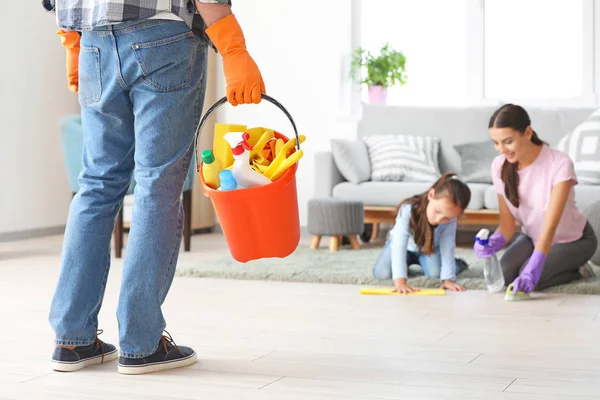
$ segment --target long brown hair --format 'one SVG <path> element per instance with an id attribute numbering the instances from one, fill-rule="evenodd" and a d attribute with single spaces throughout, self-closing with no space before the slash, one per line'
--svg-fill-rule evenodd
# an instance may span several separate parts
<path id="1" fill-rule="evenodd" d="M 520 106 L 512 104 L 505 104 L 494 112 L 489 122 L 489 128 L 511 128 L 517 131 L 523 136 L 527 128 L 531 126 L 530 118 L 525 109 Z M 502 167 L 501 174 L 501 178 L 505 186 L 505 196 L 513 206 L 518 208 L 520 204 L 518 193 L 519 180 L 518 169 L 518 163 L 511 163 L 505 160 Z M 539 146 L 545 144 L 539 137 L 536 132 L 532 130 L 531 142 Z"/>
<path id="2" fill-rule="evenodd" d="M 434 191 L 434 198 L 440 198 L 446 196 L 450 199 L 453 204 L 457 205 L 464 210 L 469 204 L 471 197 L 471 192 L 468 186 L 463 182 L 453 173 L 447 173 L 437 180 L 429 190 L 422 193 L 406 199 L 399 205 L 398 210 L 405 204 L 410 204 L 411 208 L 410 225 L 409 229 L 412 234 L 419 251 L 427 255 L 435 253 L 434 238 L 434 228 L 429 222 L 426 211 L 429 201 L 428 194 L 432 188 Z"/>

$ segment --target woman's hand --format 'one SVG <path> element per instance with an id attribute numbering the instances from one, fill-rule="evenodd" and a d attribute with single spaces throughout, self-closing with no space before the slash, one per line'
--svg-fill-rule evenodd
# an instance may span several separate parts
<path id="1" fill-rule="evenodd" d="M 498 231 L 497 231 L 489 237 L 487 244 L 483 245 L 476 239 L 474 246 L 474 250 L 475 254 L 478 258 L 487 258 L 491 257 L 505 246 L 506 240 L 502 234 Z"/>
<path id="2" fill-rule="evenodd" d="M 536 249 L 533 253 L 528 262 L 518 277 L 513 282 L 513 292 L 515 295 L 518 291 L 522 291 L 526 293 L 533 291 L 541 276 L 546 259 L 546 255 L 540 251 Z"/>
<path id="3" fill-rule="evenodd" d="M 419 291 L 421 289 L 410 287 L 412 286 L 407 285 L 406 280 L 405 278 L 394 279 L 395 289 L 394 291 L 400 294 L 407 294 Z"/>
<path id="4" fill-rule="evenodd" d="M 458 292 L 461 292 L 466 290 L 465 288 L 453 281 L 449 280 L 445 280 L 442 284 L 440 288 Z"/>

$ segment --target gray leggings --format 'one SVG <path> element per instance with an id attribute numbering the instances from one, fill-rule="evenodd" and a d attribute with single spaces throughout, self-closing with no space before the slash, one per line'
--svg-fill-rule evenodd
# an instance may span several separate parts
<path id="1" fill-rule="evenodd" d="M 539 290 L 561 284 L 567 283 L 580 278 L 579 268 L 591 259 L 597 247 L 597 238 L 591 226 L 587 223 L 583 231 L 582 237 L 576 241 L 568 243 L 561 243 L 552 245 L 550 249 L 539 281 L 534 290 Z M 516 279 L 534 251 L 534 244 L 530 238 L 524 234 L 520 234 L 518 238 L 509 247 L 502 257 L 500 261 L 505 280 L 507 285 Z"/>

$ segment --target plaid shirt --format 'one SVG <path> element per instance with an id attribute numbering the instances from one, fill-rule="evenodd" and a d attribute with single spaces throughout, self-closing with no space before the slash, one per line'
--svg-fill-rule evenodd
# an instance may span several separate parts
<path id="1" fill-rule="evenodd" d="M 150 18 L 160 12 L 171 12 L 183 19 L 190 29 L 196 28 L 203 33 L 205 28 L 204 24 L 197 14 L 193 0 L 42 0 L 43 7 L 48 11 L 55 12 L 58 25 L 62 28 L 71 30 L 84 31 L 91 30 L 95 27 Z M 222 4 L 231 6 L 231 0 L 199 0 L 204 3 Z M 201 26 L 197 26 L 200 22 Z"/>

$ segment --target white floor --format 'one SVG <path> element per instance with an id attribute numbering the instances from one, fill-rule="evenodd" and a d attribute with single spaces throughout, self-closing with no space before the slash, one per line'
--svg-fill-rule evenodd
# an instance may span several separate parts
<path id="1" fill-rule="evenodd" d="M 53 335 L 47 320 L 48 308 L 59 269 L 61 236 L 47 238 L 0 244 L 0 399 L 245 399 L 275 400 L 464 399 L 581 399 L 600 398 L 600 296 L 544 295 L 531 302 L 505 303 L 501 296 L 474 291 L 440 297 L 375 297 L 358 295 L 358 286 L 340 285 L 233 281 L 176 277 L 164 308 L 169 330 L 177 343 L 193 346 L 200 357 L 193 367 L 145 376 L 119 376 L 114 362 L 72 373 L 54 373 L 48 367 Z M 103 339 L 116 344 L 117 326 L 115 315 L 122 261 L 115 259 L 100 317 Z M 220 235 L 198 235 L 193 238 L 193 253 L 182 253 L 182 258 L 198 258 L 209 252 L 226 251 Z"/>

